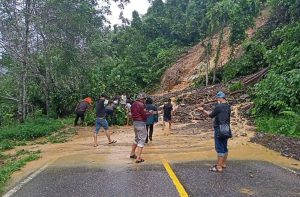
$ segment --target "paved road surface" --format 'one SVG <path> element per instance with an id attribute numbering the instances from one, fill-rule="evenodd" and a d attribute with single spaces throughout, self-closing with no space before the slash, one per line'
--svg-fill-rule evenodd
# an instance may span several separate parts
<path id="1" fill-rule="evenodd" d="M 60 167 L 50 166 L 16 192 L 13 196 L 18 197 L 65 196 L 78 196 L 87 197 L 91 196 L 116 197 L 133 197 L 137 196 L 150 197 L 174 197 L 179 196 L 176 188 L 163 165 L 157 164 L 150 165 L 146 163 L 140 164 L 129 163 L 127 166 L 101 167 Z M 213 173 L 208 171 L 208 167 L 213 162 L 201 161 L 196 162 L 180 163 L 171 163 L 170 165 L 189 196 L 226 196 L 231 197 L 238 196 L 289 197 L 300 197 L 300 176 L 267 162 L 247 161 L 231 161 L 227 170 L 221 174 Z"/>

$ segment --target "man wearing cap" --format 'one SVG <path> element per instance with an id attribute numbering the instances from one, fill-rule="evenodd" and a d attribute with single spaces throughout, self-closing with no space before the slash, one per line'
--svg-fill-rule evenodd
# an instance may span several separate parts
<path id="1" fill-rule="evenodd" d="M 226 167 L 226 163 L 228 155 L 228 148 L 227 146 L 228 142 L 228 138 L 226 137 L 221 137 L 218 135 L 220 127 L 220 125 L 224 125 L 225 124 L 229 126 L 230 126 L 230 118 L 231 110 L 230 106 L 227 102 L 226 97 L 224 93 L 220 91 L 216 94 L 217 103 L 213 111 L 207 111 L 202 108 L 204 107 L 200 107 L 199 110 L 203 111 L 205 114 L 212 118 L 214 118 L 214 132 L 215 148 L 218 156 L 217 159 L 217 164 L 210 168 L 210 171 L 217 172 L 222 172 Z"/>
<path id="2" fill-rule="evenodd" d="M 147 111 L 144 104 L 147 97 L 145 93 L 140 93 L 138 96 L 136 101 L 132 104 L 131 109 L 131 114 L 133 121 L 134 130 L 135 134 L 135 138 L 134 142 L 132 146 L 132 150 L 129 158 L 136 159 L 136 163 L 140 163 L 145 161 L 141 157 L 142 152 L 147 136 L 146 123 L 147 119 L 152 113 L 151 111 Z"/>
<path id="3" fill-rule="evenodd" d="M 85 113 L 88 109 L 92 103 L 92 99 L 89 97 L 86 98 L 77 104 L 75 111 L 76 115 L 75 122 L 74 120 L 74 125 L 77 126 L 79 118 L 81 119 L 81 124 L 83 124 L 84 120 Z"/>

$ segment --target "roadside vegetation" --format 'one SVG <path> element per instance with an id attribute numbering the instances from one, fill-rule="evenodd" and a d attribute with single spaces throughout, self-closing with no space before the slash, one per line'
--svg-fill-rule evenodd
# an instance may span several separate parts
<path id="1" fill-rule="evenodd" d="M 14 172 L 19 170 L 27 163 L 31 161 L 33 161 L 39 158 L 40 158 L 40 151 L 31 151 L 21 150 L 19 151 L 18 151 L 14 154 L 4 154 L 0 151 L 0 195 L 3 191 L 4 193 L 4 188 L 6 183 Z"/>
<path id="2" fill-rule="evenodd" d="M 6 183 L 14 172 L 19 170 L 27 163 L 34 160 L 38 159 L 41 155 L 41 151 L 30 151 L 22 149 L 13 153 L 11 153 L 15 151 L 7 151 L 16 147 L 17 146 L 22 146 L 34 144 L 57 143 L 62 143 L 67 141 L 73 137 L 77 132 L 77 128 L 69 128 L 66 126 L 70 125 L 71 119 L 65 119 L 61 120 L 57 119 L 53 119 L 45 117 L 38 117 L 33 119 L 29 119 L 22 123 L 9 124 L 0 128 L 0 193 L 4 192 L 4 188 Z"/>
<path id="3" fill-rule="evenodd" d="M 38 117 L 40 118 L 26 120 L 23 124 L 18 124 L 8 125 L 0 128 L 0 150 L 3 151 L 14 148 L 16 146 L 25 145 L 29 142 L 31 142 L 39 138 L 46 137 L 54 138 L 50 135 L 62 129 L 66 126 L 65 119 L 64 121 L 48 118 L 42 117 Z"/>

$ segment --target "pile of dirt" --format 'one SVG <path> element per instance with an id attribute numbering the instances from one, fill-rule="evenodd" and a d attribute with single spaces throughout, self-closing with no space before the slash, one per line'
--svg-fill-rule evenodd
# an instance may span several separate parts
<path id="1" fill-rule="evenodd" d="M 270 149 L 281 153 L 281 155 L 287 157 L 295 159 L 300 160 L 300 138 L 296 138 L 283 136 L 279 136 L 265 133 L 256 133 L 255 135 L 250 141 L 264 146 Z"/>
<path id="2" fill-rule="evenodd" d="M 250 97 L 247 93 L 247 88 L 238 91 L 232 92 L 229 91 L 226 85 L 222 84 L 217 84 L 212 86 L 196 88 L 191 88 L 179 91 L 163 94 L 165 95 L 159 95 L 153 97 L 155 104 L 159 105 L 161 111 L 163 105 L 167 100 L 171 98 L 174 110 L 173 121 L 175 123 L 182 124 L 186 124 L 185 128 L 176 129 L 173 132 L 177 133 L 178 132 L 182 134 L 198 134 L 205 133 L 211 131 L 213 123 L 212 124 L 212 119 L 203 114 L 198 108 L 201 107 L 208 111 L 212 110 L 215 104 L 215 96 L 218 91 L 223 91 L 227 95 L 227 99 L 229 103 L 232 107 L 232 115 L 231 122 L 235 137 L 236 136 L 246 136 L 244 127 L 248 126 L 252 126 L 253 122 L 249 116 L 251 108 L 254 107 L 250 100 Z M 253 78 L 253 74 L 239 79 L 242 82 L 247 81 L 249 77 Z"/>

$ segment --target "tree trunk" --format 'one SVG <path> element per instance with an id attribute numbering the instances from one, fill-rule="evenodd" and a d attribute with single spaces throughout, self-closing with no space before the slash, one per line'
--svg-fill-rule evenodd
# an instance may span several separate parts
<path id="1" fill-rule="evenodd" d="M 20 84 L 21 88 L 20 89 L 20 105 L 19 103 L 20 120 L 22 123 L 26 119 L 27 111 L 27 86 L 28 65 L 28 49 L 29 42 L 28 44 L 29 36 L 29 31 L 30 19 L 29 21 L 30 15 L 30 10 L 31 2 L 30 0 L 26 0 L 25 3 L 25 38 L 23 48 L 23 58 L 21 74 L 20 80 L 21 78 Z"/>
<path id="2" fill-rule="evenodd" d="M 210 61 L 211 49 L 212 43 L 211 45 L 212 41 L 211 41 L 212 39 L 210 35 L 209 40 L 205 48 L 206 62 L 206 67 L 205 71 L 206 75 L 206 86 L 208 86 L 209 82 L 209 75 Z"/>
<path id="3" fill-rule="evenodd" d="M 213 78 L 213 84 L 215 83 L 216 79 L 216 71 L 218 67 L 219 60 L 221 55 L 221 48 L 223 40 L 224 32 L 224 28 L 222 25 L 221 31 L 219 37 L 218 44 L 217 48 L 216 55 L 214 62 Z"/>

